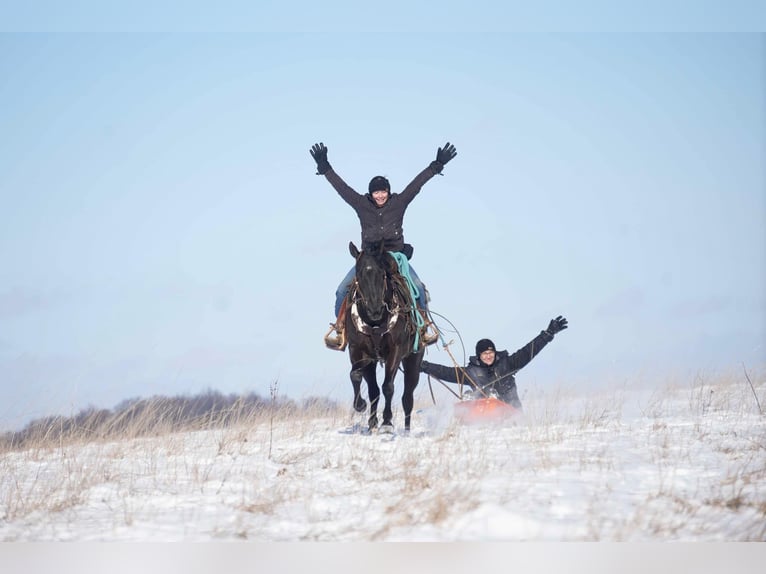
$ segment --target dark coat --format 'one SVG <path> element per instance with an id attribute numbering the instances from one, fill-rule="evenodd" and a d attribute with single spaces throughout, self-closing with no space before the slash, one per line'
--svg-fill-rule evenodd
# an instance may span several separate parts
<path id="1" fill-rule="evenodd" d="M 402 252 L 404 250 L 403 223 L 404 214 L 409 204 L 420 191 L 423 185 L 436 174 L 431 167 L 427 167 L 415 177 L 413 181 L 400 193 L 391 193 L 386 203 L 381 208 L 376 205 L 370 194 L 360 194 L 346 184 L 340 176 L 331 168 L 324 175 L 341 197 L 347 203 L 355 210 L 361 225 L 361 248 L 365 249 L 372 242 L 383 240 L 385 250 Z"/>
<path id="2" fill-rule="evenodd" d="M 463 368 L 448 367 L 423 361 L 421 365 L 421 371 L 446 382 L 459 383 L 467 385 L 472 388 L 480 388 L 484 393 L 489 394 L 494 390 L 497 394 L 499 399 L 521 410 L 521 405 L 518 395 L 514 375 L 531 361 L 554 337 L 543 331 L 526 345 L 511 355 L 505 350 L 496 353 L 495 360 L 492 365 L 485 365 L 477 356 L 471 356 L 468 365 Z"/>

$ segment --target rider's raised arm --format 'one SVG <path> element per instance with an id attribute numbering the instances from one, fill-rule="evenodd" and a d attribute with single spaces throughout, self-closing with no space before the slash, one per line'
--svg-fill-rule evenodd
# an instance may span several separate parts
<path id="1" fill-rule="evenodd" d="M 343 200 L 353 207 L 364 200 L 364 196 L 353 190 L 331 167 L 324 175 Z"/>
<path id="2" fill-rule="evenodd" d="M 324 175 L 326 178 L 336 190 L 344 201 L 353 206 L 362 200 L 362 196 L 345 183 L 339 175 L 335 173 L 328 160 L 328 148 L 322 143 L 317 143 L 312 146 L 310 153 L 317 165 L 317 175 Z"/>
<path id="3" fill-rule="evenodd" d="M 415 177 L 400 194 L 400 199 L 409 204 L 420 191 L 424 184 L 436 175 L 430 166 L 426 168 Z"/>
<path id="4" fill-rule="evenodd" d="M 401 199 L 407 203 L 411 202 L 420 191 L 423 185 L 436 175 L 441 173 L 447 162 L 454 158 L 457 153 L 454 146 L 447 142 L 443 148 L 438 148 L 436 159 L 430 163 L 428 167 L 418 174 L 409 185 L 405 188 L 401 194 Z"/>

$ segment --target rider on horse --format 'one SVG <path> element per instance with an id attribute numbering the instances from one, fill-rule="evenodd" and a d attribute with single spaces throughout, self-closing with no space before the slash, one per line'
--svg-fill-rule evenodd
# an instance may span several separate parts
<path id="1" fill-rule="evenodd" d="M 384 176 L 376 176 L 370 181 L 367 194 L 360 194 L 346 184 L 330 165 L 327 158 L 328 148 L 322 143 L 313 145 L 310 152 L 317 164 L 317 175 L 324 175 L 345 202 L 354 209 L 359 219 L 361 226 L 362 250 L 375 241 L 383 241 L 385 250 L 404 253 L 408 260 L 412 255 L 412 246 L 404 243 L 403 232 L 403 218 L 408 205 L 420 191 L 423 185 L 435 175 L 441 173 L 444 167 L 457 153 L 455 147 L 448 142 L 443 148 L 438 148 L 436 160 L 431 162 L 401 193 L 391 193 L 389 181 Z M 325 344 L 332 349 L 341 350 L 345 349 L 345 336 L 343 332 L 342 305 L 347 295 L 354 278 L 355 269 L 353 266 L 336 290 L 335 320 L 325 338 Z M 427 300 L 426 289 L 410 265 L 409 273 L 419 293 L 417 300 L 419 307 L 424 310 L 423 315 L 427 319 Z M 426 345 L 436 341 L 439 336 L 435 333 L 429 333 L 423 338 Z M 338 334 L 334 338 L 331 334 L 333 329 Z"/>

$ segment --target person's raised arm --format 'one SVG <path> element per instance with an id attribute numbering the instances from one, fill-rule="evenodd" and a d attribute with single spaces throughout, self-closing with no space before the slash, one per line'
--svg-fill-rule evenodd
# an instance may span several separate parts
<path id="1" fill-rule="evenodd" d="M 434 174 L 441 173 L 445 165 L 457 155 L 456 148 L 451 144 L 448 141 L 443 148 L 438 148 L 436 160 L 430 163 L 430 167 Z"/>
<path id="2" fill-rule="evenodd" d="M 553 339 L 555 335 L 568 327 L 567 319 L 561 316 L 559 316 L 550 321 L 548 327 L 544 330 L 526 345 L 508 357 L 515 372 L 524 367 Z"/>
<path id="3" fill-rule="evenodd" d="M 437 174 L 441 174 L 445 165 L 454 158 L 457 154 L 455 147 L 451 144 L 448 141 L 443 148 L 438 148 L 436 159 L 413 179 L 411 183 L 405 188 L 401 194 L 402 199 L 408 203 L 419 193 L 424 184 Z"/>
<path id="4" fill-rule="evenodd" d="M 327 159 L 328 149 L 323 143 L 319 143 L 312 146 L 310 153 L 317 164 L 317 175 L 324 175 L 343 200 L 353 207 L 361 201 L 363 196 L 350 187 L 345 182 L 334 170 Z"/>

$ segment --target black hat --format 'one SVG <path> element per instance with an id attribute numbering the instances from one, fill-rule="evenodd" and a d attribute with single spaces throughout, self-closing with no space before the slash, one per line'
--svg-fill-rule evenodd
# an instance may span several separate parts
<path id="1" fill-rule="evenodd" d="M 479 357 L 482 352 L 489 350 L 495 351 L 495 346 L 493 342 L 489 339 L 482 339 L 477 342 L 476 347 L 476 356 Z"/>
<path id="2" fill-rule="evenodd" d="M 390 184 L 388 180 L 383 176 L 375 176 L 370 182 L 368 188 L 369 193 L 376 191 L 386 191 L 390 193 Z"/>

